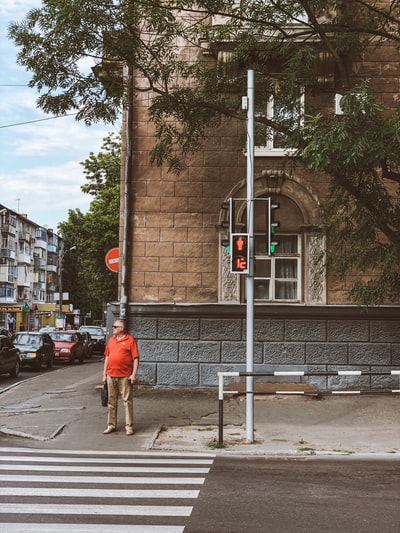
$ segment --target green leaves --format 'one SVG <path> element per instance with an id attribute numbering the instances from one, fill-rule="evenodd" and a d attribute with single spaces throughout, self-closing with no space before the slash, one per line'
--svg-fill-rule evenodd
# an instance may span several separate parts
<path id="1" fill-rule="evenodd" d="M 303 130 L 304 147 L 301 153 L 304 162 L 312 172 L 326 172 L 331 178 L 329 201 L 325 208 L 324 221 L 328 248 L 328 266 L 342 277 L 354 275 L 354 285 L 349 287 L 349 296 L 356 302 L 367 305 L 396 301 L 400 295 L 399 279 L 400 275 L 400 210 L 399 197 L 393 184 L 399 183 L 400 175 L 394 171 L 390 174 L 387 168 L 398 169 L 400 164 L 398 145 L 399 123 L 398 117 L 387 116 L 383 107 L 377 103 L 368 86 L 364 84 L 343 96 L 343 115 L 335 117 L 308 116 Z"/>
<path id="2" fill-rule="evenodd" d="M 400 41 L 400 9 L 397 3 L 345 2 L 334 0 L 242 0 L 199 0 L 195 3 L 181 0 L 43 0 L 41 8 L 30 11 L 22 22 L 9 25 L 9 36 L 19 49 L 17 62 L 31 73 L 30 86 L 38 91 L 38 106 L 47 113 L 58 115 L 73 112 L 88 125 L 100 121 L 113 124 L 126 106 L 134 105 L 125 94 L 148 95 L 150 120 L 154 123 L 156 144 L 151 154 L 152 164 L 167 165 L 171 172 L 178 173 L 184 169 L 187 157 L 198 150 L 213 128 L 231 121 L 239 131 L 247 116 L 241 109 L 241 99 L 246 90 L 246 73 L 251 67 L 256 73 L 256 138 L 284 138 L 284 147 L 298 147 L 297 155 L 312 172 L 317 172 L 331 184 L 325 219 L 328 242 L 339 254 L 329 256 L 330 265 L 336 265 L 339 271 L 362 269 L 364 264 L 378 271 L 382 265 L 381 296 L 393 297 L 397 289 L 388 288 L 397 278 L 396 255 L 399 247 L 400 215 L 398 202 L 400 117 L 393 101 L 389 110 L 384 108 L 367 82 L 358 83 L 359 67 L 367 46 L 372 42 L 378 52 L 398 48 Z M 78 213 L 74 214 L 89 232 L 99 232 L 98 220 L 102 221 L 109 205 L 114 205 L 109 196 L 112 190 L 104 181 L 115 172 L 113 147 L 108 146 L 104 153 L 89 157 L 85 165 L 89 182 L 83 189 L 94 197 L 93 208 L 82 221 Z M 285 111 L 271 120 L 264 112 L 278 84 L 281 88 L 282 109 L 294 109 L 300 93 L 306 93 L 305 123 L 290 121 Z M 373 299 L 378 293 L 373 281 L 357 284 L 352 296 Z M 343 115 L 333 115 L 334 92 L 343 92 Z M 133 72 L 133 86 L 127 91 L 127 79 L 123 75 L 123 66 Z"/>
<path id="3" fill-rule="evenodd" d="M 82 187 L 82 191 L 93 196 L 88 212 L 84 214 L 78 210 L 70 210 L 68 221 L 61 223 L 59 227 L 61 234 L 65 240 L 67 246 L 76 246 L 73 262 L 65 262 L 65 273 L 64 288 L 70 292 L 71 302 L 84 313 L 92 311 L 92 318 L 103 320 L 103 309 L 106 302 L 117 300 L 117 294 L 118 276 L 105 267 L 105 255 L 108 250 L 118 246 L 119 236 L 120 172 L 121 146 L 120 135 L 111 134 L 103 141 L 102 150 L 96 155 L 91 153 L 87 159 L 82 163 L 87 181 Z"/>

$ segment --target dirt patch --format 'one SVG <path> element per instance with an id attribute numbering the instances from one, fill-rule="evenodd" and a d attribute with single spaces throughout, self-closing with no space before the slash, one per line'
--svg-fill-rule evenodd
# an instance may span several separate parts
<path id="1" fill-rule="evenodd" d="M 206 451 L 217 447 L 218 439 L 218 427 L 214 425 L 195 425 L 191 426 L 180 426 L 162 427 L 152 447 L 153 449 L 180 450 Z M 224 447 L 246 444 L 247 440 L 245 427 L 241 426 L 228 425 L 223 427 L 223 441 Z"/>

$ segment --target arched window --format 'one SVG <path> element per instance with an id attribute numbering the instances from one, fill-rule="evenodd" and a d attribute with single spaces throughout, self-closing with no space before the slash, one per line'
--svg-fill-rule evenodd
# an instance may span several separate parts
<path id="1" fill-rule="evenodd" d="M 306 185 L 299 180 L 279 172 L 268 171 L 261 174 L 255 181 L 254 220 L 254 303 L 277 303 L 292 304 L 305 303 L 321 304 L 326 303 L 324 257 L 324 240 L 319 227 L 320 212 L 318 201 Z M 246 302 L 246 291 L 245 275 L 230 274 L 230 257 L 225 249 L 221 247 L 220 292 L 220 301 L 231 302 Z M 269 256 L 267 252 L 267 201 L 268 196 L 281 206 L 275 212 L 275 219 L 281 222 L 275 233 L 278 244 L 273 255 Z M 235 212 L 236 223 L 245 231 L 246 223 L 246 205 L 244 184 L 239 185 L 232 197 L 237 198 Z"/>

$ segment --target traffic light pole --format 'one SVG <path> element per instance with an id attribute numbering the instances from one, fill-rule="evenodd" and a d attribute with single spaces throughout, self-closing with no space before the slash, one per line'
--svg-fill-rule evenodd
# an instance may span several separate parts
<path id="1" fill-rule="evenodd" d="M 254 70 L 248 70 L 247 77 L 247 223 L 249 254 L 249 268 L 246 280 L 246 371 L 250 373 L 254 373 Z M 254 403 L 253 376 L 246 376 L 246 437 L 248 443 L 254 443 Z"/>

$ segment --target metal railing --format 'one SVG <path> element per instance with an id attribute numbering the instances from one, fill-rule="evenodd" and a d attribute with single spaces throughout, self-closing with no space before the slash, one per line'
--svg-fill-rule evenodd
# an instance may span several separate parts
<path id="1" fill-rule="evenodd" d="M 219 406 L 218 429 L 218 447 L 223 447 L 223 432 L 224 410 L 223 402 L 224 400 L 224 395 L 249 394 L 262 394 L 266 395 L 270 394 L 303 395 L 306 391 L 295 390 L 291 391 L 287 390 L 261 391 L 254 392 L 231 390 L 224 390 L 224 377 L 231 377 L 300 377 L 309 376 L 313 377 L 346 376 L 399 376 L 399 389 L 357 390 L 337 390 L 325 391 L 323 393 L 336 394 L 389 393 L 400 393 L 400 370 L 392 370 L 389 372 L 365 372 L 361 370 L 340 370 L 338 371 L 313 372 L 307 373 L 304 371 L 274 371 L 261 373 L 232 371 L 230 372 L 218 372 L 218 391 Z"/>

